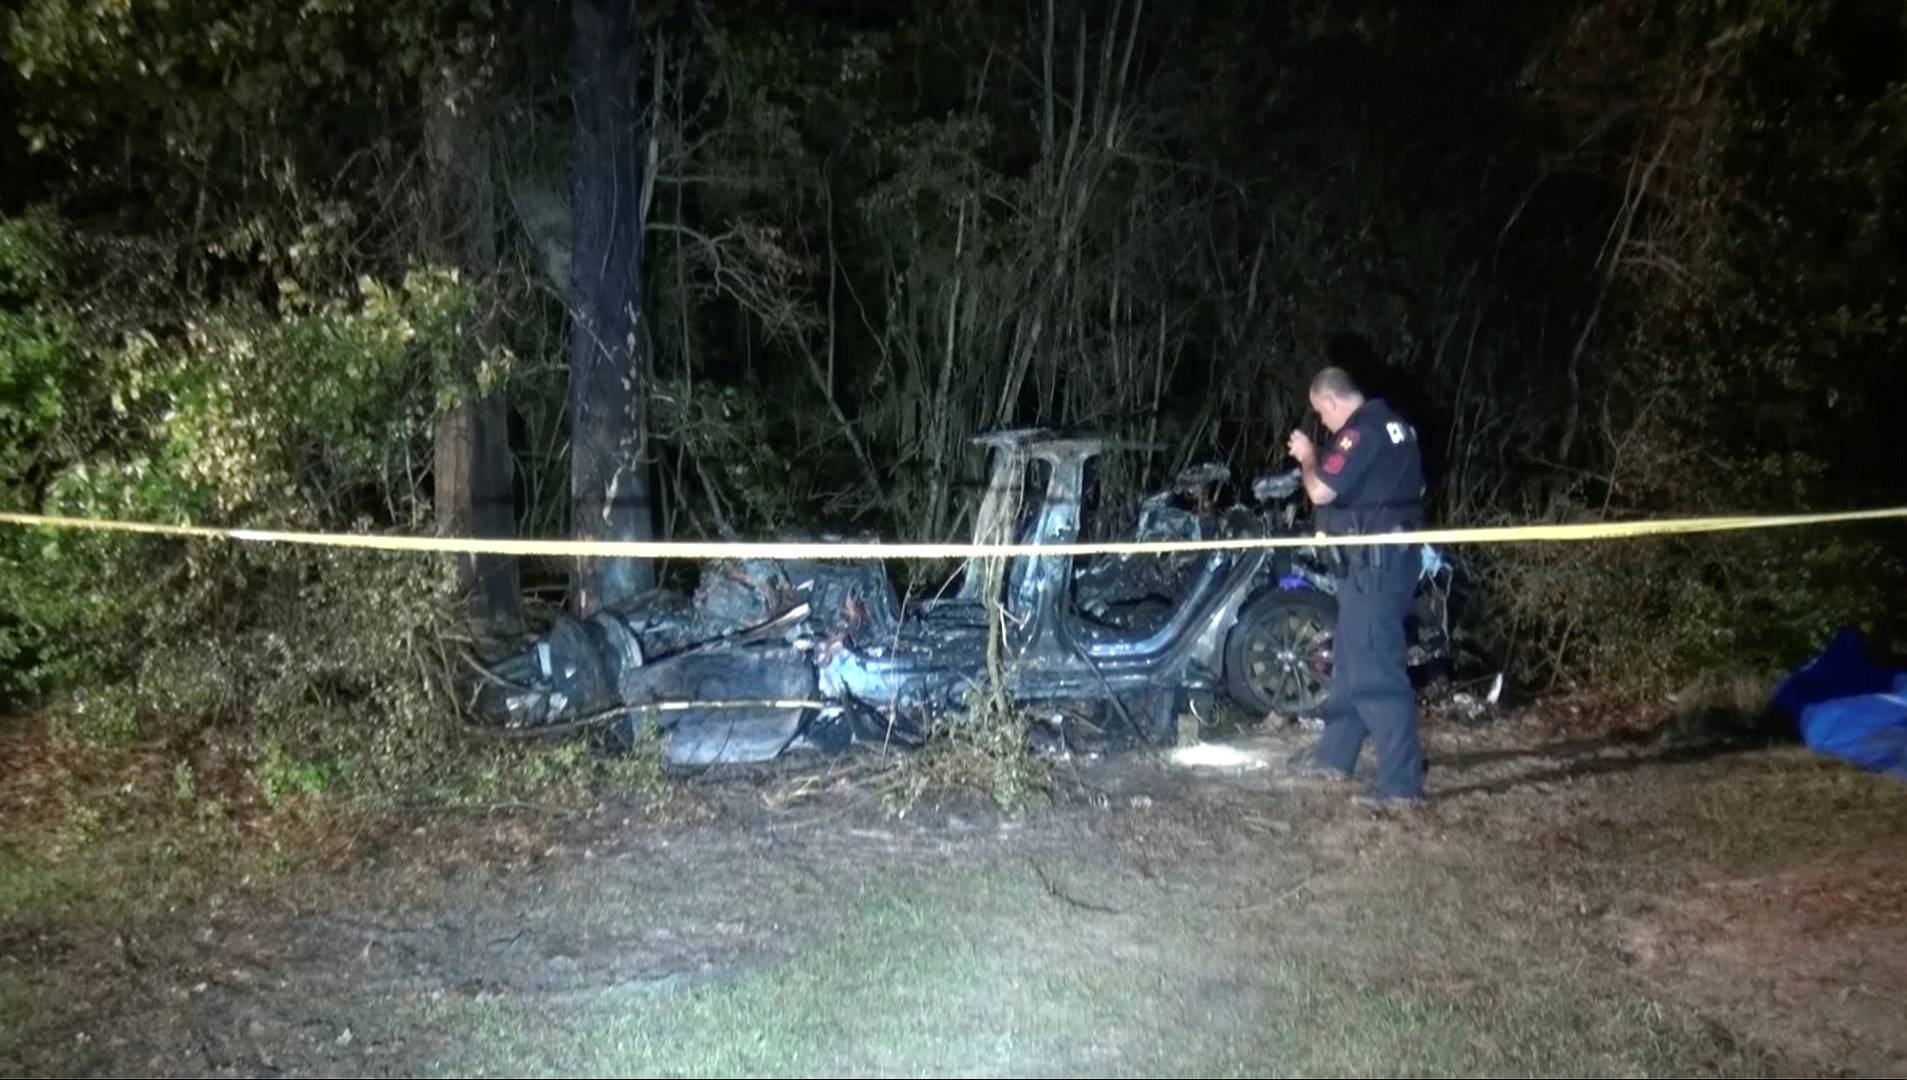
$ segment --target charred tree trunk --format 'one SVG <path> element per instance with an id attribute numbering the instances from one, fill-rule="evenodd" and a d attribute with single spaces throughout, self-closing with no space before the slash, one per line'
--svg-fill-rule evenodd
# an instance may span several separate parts
<path id="1" fill-rule="evenodd" d="M 439 415 L 434 432 L 434 498 L 437 527 L 442 535 L 508 538 L 516 533 L 512 459 L 509 452 L 505 402 L 500 394 L 477 394 L 477 370 L 487 344 L 493 340 L 486 312 L 479 311 L 449 374 L 459 403 Z M 477 286 L 495 272 L 495 212 L 488 149 L 472 115 L 462 78 L 453 69 L 427 86 L 426 150 L 429 172 L 429 199 L 423 248 L 435 262 L 457 267 L 465 281 Z M 472 618 L 488 632 L 508 636 L 520 632 L 523 626 L 517 559 L 506 555 L 457 556 L 461 586 L 470 599 Z"/>
<path id="2" fill-rule="evenodd" d="M 645 540 L 654 536 L 646 439 L 646 400 L 650 370 L 650 349 L 642 282 L 642 216 L 644 200 L 646 131 L 637 99 L 637 74 L 642 57 L 634 0 L 572 0 L 573 90 L 576 124 L 571 164 L 571 327 L 569 397 L 572 422 L 571 513 L 573 535 L 588 539 Z M 576 569 L 572 605 L 581 616 L 621 604 L 655 584 L 653 565 L 639 560 L 584 558 Z"/>

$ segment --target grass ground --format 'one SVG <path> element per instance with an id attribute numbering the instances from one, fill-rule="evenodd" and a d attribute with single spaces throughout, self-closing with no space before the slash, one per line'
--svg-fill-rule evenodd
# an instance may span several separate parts
<path id="1" fill-rule="evenodd" d="M 1798 751 L 1598 735 L 1560 739 L 1555 718 L 1535 715 L 1484 730 L 1431 729 L 1432 806 L 1392 818 L 1355 810 L 1342 790 L 1279 781 L 1270 770 L 1186 770 L 1144 753 L 1060 764 L 1052 803 L 1011 819 L 977 796 L 930 799 L 899 819 L 838 766 L 794 766 L 700 779 L 658 816 L 612 801 L 578 814 L 543 809 L 305 823 L 306 836 L 179 840 L 123 833 L 72 846 L 57 859 L 13 851 L 0 873 L 0 1069 L 36 1073 L 480 1075 L 1183 1075 L 1500 1073 L 1618 1075 L 1907 1073 L 1907 788 Z M 1247 740 L 1276 759 L 1303 741 L 1282 732 Z"/>

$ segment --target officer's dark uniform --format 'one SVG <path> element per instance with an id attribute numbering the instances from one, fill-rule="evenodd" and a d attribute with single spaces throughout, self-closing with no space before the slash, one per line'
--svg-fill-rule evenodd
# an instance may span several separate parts
<path id="1" fill-rule="evenodd" d="M 1338 613 L 1334 639 L 1333 695 L 1322 738 L 1313 756 L 1317 764 L 1349 774 L 1354 768 L 1367 734 L 1378 749 L 1378 770 L 1372 794 L 1381 797 L 1422 797 L 1423 763 L 1414 692 L 1409 680 L 1405 623 L 1421 568 L 1421 548 L 1415 544 L 1338 547 Z M 1318 508 L 1318 525 L 1327 534 L 1369 534 L 1421 528 L 1425 485 L 1417 430 L 1381 399 L 1367 398 L 1329 442 L 1318 448 L 1317 474 L 1337 495 L 1332 502 Z"/>

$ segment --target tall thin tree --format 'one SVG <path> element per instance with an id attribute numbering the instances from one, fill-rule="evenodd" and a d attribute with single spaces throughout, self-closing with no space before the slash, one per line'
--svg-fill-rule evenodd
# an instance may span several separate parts
<path id="1" fill-rule="evenodd" d="M 645 312 L 642 236 L 648 140 L 644 114 L 638 100 L 638 76 L 643 57 L 635 0 L 572 0 L 572 85 L 576 120 L 570 174 L 572 247 L 570 294 L 571 532 L 579 538 L 639 540 L 654 536 L 646 419 L 651 347 Z M 583 558 L 575 570 L 572 608 L 582 616 L 623 603 L 655 584 L 653 564 L 640 560 Z"/>
<path id="2" fill-rule="evenodd" d="M 489 148 L 465 73 L 451 62 L 427 78 L 425 124 L 430 206 L 425 218 L 424 250 L 437 260 L 457 268 L 472 286 L 482 289 L 496 270 L 496 213 Z M 481 306 L 455 360 L 456 402 L 437 419 L 434 444 L 435 512 L 440 532 L 451 536 L 512 537 L 516 530 L 512 464 L 508 443 L 506 404 L 500 392 L 479 393 L 475 384 L 479 360 L 495 334 L 487 304 Z M 507 555 L 458 556 L 460 582 L 471 598 L 470 615 L 487 630 L 508 637 L 523 626 L 517 559 Z"/>

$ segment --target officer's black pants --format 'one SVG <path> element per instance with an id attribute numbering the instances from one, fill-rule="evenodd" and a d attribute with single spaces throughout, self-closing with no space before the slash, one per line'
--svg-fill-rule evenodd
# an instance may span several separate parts
<path id="1" fill-rule="evenodd" d="M 1418 731 L 1415 696 L 1408 673 L 1405 621 L 1412 603 L 1422 562 L 1419 547 L 1343 548 L 1350 566 L 1338 575 L 1338 611 L 1333 648 L 1333 694 L 1317 756 L 1321 764 L 1352 774 L 1367 736 L 1377 749 L 1377 770 L 1372 793 L 1381 797 L 1420 797 L 1423 790 L 1423 755 Z"/>

